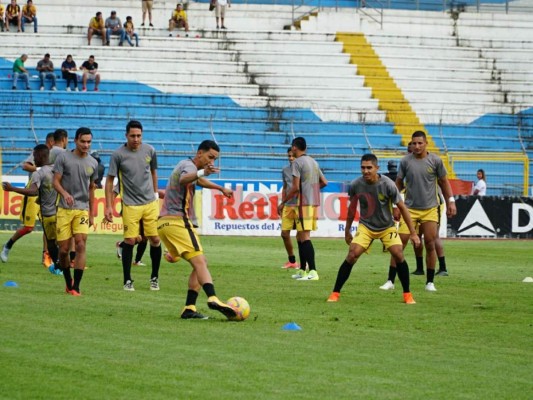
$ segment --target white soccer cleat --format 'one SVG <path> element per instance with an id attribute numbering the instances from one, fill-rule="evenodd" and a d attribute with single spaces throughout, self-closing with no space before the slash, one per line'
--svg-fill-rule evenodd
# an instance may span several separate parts
<path id="1" fill-rule="evenodd" d="M 309 273 L 302 277 L 297 279 L 299 281 L 315 281 L 320 279 L 316 270 L 310 270 Z"/>
<path id="2" fill-rule="evenodd" d="M 153 278 L 151 278 L 150 283 L 150 290 L 155 291 L 159 291 L 160 289 L 157 276 Z"/>
<path id="3" fill-rule="evenodd" d="M 435 287 L 433 282 L 430 282 L 426 284 L 425 289 L 427 291 L 431 292 L 435 292 L 438 290 Z"/>
<path id="4" fill-rule="evenodd" d="M 5 244 L 0 254 L 0 258 L 3 263 L 4 261 L 4 263 L 8 261 L 8 256 L 10 249 L 7 248 Z"/>
<path id="5" fill-rule="evenodd" d="M 133 284 L 133 281 L 129 280 L 128 279 L 124 285 L 123 289 L 126 291 L 135 291 Z"/>
<path id="6" fill-rule="evenodd" d="M 307 272 L 305 270 L 299 269 L 295 274 L 291 275 L 291 278 L 299 280 L 297 279 L 299 279 L 303 278 L 307 276 Z"/>
<path id="7" fill-rule="evenodd" d="M 384 290 L 393 290 L 395 289 L 395 285 L 394 284 L 391 280 L 387 280 L 387 282 L 381 286 L 380 285 L 379 289 Z"/>

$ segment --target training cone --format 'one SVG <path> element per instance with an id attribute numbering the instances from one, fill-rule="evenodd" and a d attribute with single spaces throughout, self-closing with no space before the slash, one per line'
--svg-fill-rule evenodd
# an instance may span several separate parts
<path id="1" fill-rule="evenodd" d="M 12 281 L 8 281 L 4 283 L 4 286 L 7 287 L 18 287 L 18 284 L 16 282 Z"/>
<path id="2" fill-rule="evenodd" d="M 528 277 L 524 278 L 522 282 L 529 283 L 533 283 L 533 277 Z"/>
<path id="3" fill-rule="evenodd" d="M 299 331 L 303 329 L 300 326 L 294 322 L 290 322 L 286 324 L 281 328 L 284 330 L 295 331 Z"/>

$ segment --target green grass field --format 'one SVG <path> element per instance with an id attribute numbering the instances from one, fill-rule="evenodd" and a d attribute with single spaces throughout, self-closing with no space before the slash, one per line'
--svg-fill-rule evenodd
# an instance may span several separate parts
<path id="1" fill-rule="evenodd" d="M 88 266 L 81 285 L 82 298 L 65 295 L 63 278 L 49 274 L 40 264 L 41 234 L 35 233 L 18 241 L 11 252 L 9 262 L 0 266 L 0 282 L 17 281 L 19 288 L 0 287 L 1 316 L 0 325 L 0 399 L 385 399 L 532 399 L 533 387 L 533 284 L 521 281 L 532 274 L 532 241 L 445 241 L 450 277 L 436 277 L 437 293 L 424 293 L 424 277 L 412 276 L 411 286 L 417 305 L 403 305 L 399 281 L 393 293 L 377 289 L 386 280 L 388 258 L 378 245 L 360 259 L 343 291 L 340 303 L 325 302 L 348 247 L 340 240 L 314 239 L 320 281 L 298 282 L 290 279 L 291 272 L 279 268 L 286 259 L 280 238 L 203 237 L 203 243 L 219 297 L 224 300 L 234 295 L 244 296 L 252 306 L 251 318 L 243 322 L 230 322 L 207 308 L 205 294 L 199 295 L 198 310 L 212 317 L 206 321 L 179 320 L 185 298 L 189 264 L 163 262 L 160 275 L 161 292 L 148 290 L 149 267 L 133 267 L 136 292 L 123 292 L 121 265 L 115 254 L 116 236 L 90 236 L 88 246 Z M 287 322 L 297 322 L 302 331 L 281 330 Z M 412 270 L 415 259 L 410 248 L 406 256 Z M 9 233 L 1 233 L 0 244 L 8 240 Z M 148 252 L 142 260 L 149 264 Z"/>

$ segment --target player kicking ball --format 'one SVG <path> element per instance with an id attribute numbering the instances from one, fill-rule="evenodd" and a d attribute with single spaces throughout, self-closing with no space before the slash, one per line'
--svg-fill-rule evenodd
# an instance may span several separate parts
<path id="1" fill-rule="evenodd" d="M 196 302 L 200 289 L 203 289 L 208 298 L 207 304 L 209 308 L 220 312 L 229 319 L 235 318 L 236 312 L 232 307 L 220 301 L 216 295 L 214 285 L 200 241 L 199 237 L 195 229 L 198 225 L 194 208 L 194 198 L 196 185 L 209 189 L 218 190 L 223 193 L 226 197 L 231 198 L 233 194 L 232 190 L 218 185 L 205 178 L 220 171 L 213 164 L 218 157 L 220 149 L 216 142 L 209 140 L 205 140 L 199 145 L 195 157 L 180 161 L 171 174 L 166 189 L 158 223 L 158 234 L 168 250 L 169 256 L 164 257 L 175 262 L 182 258 L 189 262 L 192 268 L 189 278 L 187 295 L 184 309 L 181 315 L 181 319 L 208 319 L 196 310 Z"/>
<path id="2" fill-rule="evenodd" d="M 374 240 L 380 240 L 396 262 L 397 274 L 402 285 L 404 303 L 409 304 L 416 304 L 409 288 L 409 270 L 403 254 L 403 246 L 395 225 L 392 213 L 393 204 L 397 206 L 406 223 L 410 233 L 410 239 L 417 248 L 420 244 L 420 239 L 415 231 L 408 211 L 402 200 L 399 192 L 394 182 L 386 176 L 378 174 L 379 167 L 377 157 L 372 154 L 364 154 L 361 159 L 361 171 L 363 176 L 351 182 L 348 191 L 350 201 L 345 230 L 345 241 L 350 246 L 347 257 L 339 269 L 333 291 L 327 300 L 329 302 L 337 302 L 340 296 L 340 292 L 343 286 L 348 279 L 354 265 L 362 254 L 370 247 Z M 358 203 L 360 210 L 360 220 L 355 239 L 351 233 L 351 229 Z"/>

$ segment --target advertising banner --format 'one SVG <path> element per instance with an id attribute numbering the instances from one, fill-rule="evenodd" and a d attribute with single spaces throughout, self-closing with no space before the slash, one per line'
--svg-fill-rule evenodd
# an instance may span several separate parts
<path id="1" fill-rule="evenodd" d="M 264 236 L 279 236 L 281 232 L 281 220 L 276 209 L 280 201 L 282 181 L 227 181 L 215 180 L 216 183 L 222 186 L 229 187 L 235 192 L 232 199 L 227 198 L 217 191 L 203 189 L 202 198 L 202 213 L 201 226 L 199 230 L 202 234 L 215 235 Z M 321 205 L 318 210 L 318 230 L 312 233 L 316 237 L 344 237 L 344 232 L 349 200 L 341 183 L 330 183 L 321 191 Z M 352 227 L 354 231 L 358 224 L 358 214 Z"/>
<path id="2" fill-rule="evenodd" d="M 456 202 L 457 210 L 457 215 L 449 221 L 448 228 L 449 226 L 448 235 L 454 237 L 476 237 L 499 238 L 533 238 L 533 199 L 526 197 L 499 197 L 487 196 L 483 197 L 473 196 L 462 196 L 457 198 Z"/>

